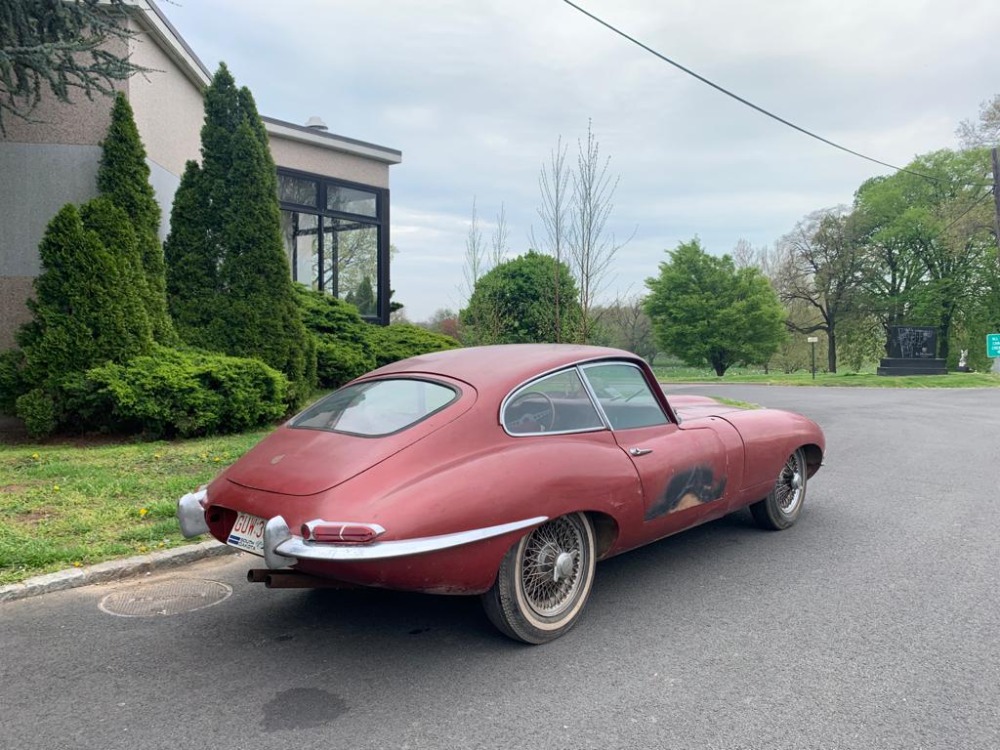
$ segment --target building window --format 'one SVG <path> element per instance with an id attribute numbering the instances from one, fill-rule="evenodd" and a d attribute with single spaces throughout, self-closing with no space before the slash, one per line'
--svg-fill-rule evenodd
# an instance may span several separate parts
<path id="1" fill-rule="evenodd" d="M 373 322 L 388 323 L 388 301 L 389 289 L 388 190 L 342 182 L 317 175 L 278 169 L 278 176 L 283 240 L 293 279 L 313 289 L 323 291 L 356 305 L 363 317 Z"/>

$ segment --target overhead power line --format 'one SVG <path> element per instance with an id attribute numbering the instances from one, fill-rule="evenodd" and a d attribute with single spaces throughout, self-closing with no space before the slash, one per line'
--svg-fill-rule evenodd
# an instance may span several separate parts
<path id="1" fill-rule="evenodd" d="M 885 162 L 866 155 L 830 140 L 777 115 L 755 104 L 671 59 L 569 0 L 562 0 L 568 5 L 613 32 L 665 62 L 724 94 L 768 117 L 821 142 L 852 155 L 894 170 L 911 174 L 937 182 L 938 178 Z"/>
<path id="2" fill-rule="evenodd" d="M 975 208 L 988 198 L 994 195 L 995 188 L 992 188 L 977 199 L 964 211 L 941 231 L 943 233 L 947 231 L 957 224 L 968 214 Z"/>

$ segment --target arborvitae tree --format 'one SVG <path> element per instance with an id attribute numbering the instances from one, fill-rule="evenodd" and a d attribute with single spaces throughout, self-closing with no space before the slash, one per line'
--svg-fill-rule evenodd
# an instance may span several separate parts
<path id="1" fill-rule="evenodd" d="M 226 252 L 218 272 L 225 299 L 213 321 L 214 339 L 228 341 L 227 353 L 256 357 L 285 373 L 293 384 L 301 384 L 306 378 L 306 355 L 308 336 L 294 298 L 290 270 L 282 245 L 275 168 L 266 145 L 261 143 L 249 122 L 244 121 L 237 129 L 232 142 L 233 164 L 229 179 L 233 188 L 227 208 L 223 213 Z"/>
<path id="2" fill-rule="evenodd" d="M 377 314 L 377 305 L 371 277 L 366 275 L 359 282 L 356 289 L 349 293 L 346 298 L 347 301 L 355 305 L 361 315 L 366 315 L 373 316 Z"/>
<path id="3" fill-rule="evenodd" d="M 211 205 L 204 200 L 201 185 L 204 175 L 196 161 L 188 161 L 172 204 L 170 233 L 164 246 L 168 307 L 177 333 L 182 340 L 192 345 L 212 349 L 214 343 L 207 340 L 208 327 L 214 312 L 213 307 L 218 289 L 218 257 L 207 249 Z M 206 300 L 211 300 L 213 304 L 206 304 Z"/>
<path id="4" fill-rule="evenodd" d="M 79 209 L 71 204 L 64 206 L 48 225 L 39 249 L 43 270 L 34 283 L 35 297 L 27 303 L 35 318 L 18 332 L 18 342 L 24 353 L 28 385 L 56 393 L 64 377 L 104 362 L 123 362 L 132 357 L 148 353 L 152 344 L 148 319 L 131 282 L 136 273 L 137 253 L 135 237 L 125 213 L 105 198 L 96 198 Z M 120 258 L 129 258 L 130 262 L 121 263 Z"/>
<path id="5" fill-rule="evenodd" d="M 80 216 L 85 229 L 96 234 L 116 265 L 119 279 L 119 287 L 107 287 L 108 293 L 106 301 L 107 312 L 117 320 L 120 314 L 124 319 L 124 333 L 112 332 L 119 341 L 110 343 L 107 358 L 113 361 L 124 361 L 135 356 L 148 353 L 154 340 L 153 327 L 142 291 L 146 277 L 143 269 L 139 238 L 124 211 L 108 198 L 98 197 L 80 206 Z M 97 335 L 107 335 L 102 330 Z"/>
<path id="6" fill-rule="evenodd" d="M 295 299 L 288 264 L 281 237 L 276 171 L 268 146 L 267 135 L 248 89 L 238 90 L 226 67 L 221 65 L 205 95 L 205 123 L 202 129 L 202 167 L 189 163 L 175 199 L 167 247 L 169 304 L 181 337 L 190 343 L 234 355 L 256 357 L 284 372 L 292 383 L 292 399 L 300 400 L 308 396 L 315 382 L 315 353 L 313 341 L 305 329 Z"/>
<path id="7" fill-rule="evenodd" d="M 226 352 L 226 340 L 215 338 L 213 321 L 218 313 L 223 289 L 219 273 L 226 251 L 222 228 L 224 221 L 221 215 L 229 204 L 230 192 L 227 188 L 232 165 L 231 140 L 240 122 L 239 93 L 226 65 L 222 62 L 205 94 L 205 117 L 201 132 L 202 165 L 188 161 L 172 205 L 170 233 L 164 247 L 167 269 L 168 306 L 179 336 L 190 345 Z"/>
<path id="8" fill-rule="evenodd" d="M 119 93 L 116 98 L 98 172 L 98 187 L 100 192 L 126 213 L 131 221 L 138 243 L 142 272 L 136 283 L 156 340 L 166 343 L 175 341 L 175 334 L 167 312 L 165 271 L 163 251 L 159 241 L 160 209 L 149 181 L 150 170 L 146 162 L 146 153 L 135 123 L 132 109 L 124 95 Z"/>

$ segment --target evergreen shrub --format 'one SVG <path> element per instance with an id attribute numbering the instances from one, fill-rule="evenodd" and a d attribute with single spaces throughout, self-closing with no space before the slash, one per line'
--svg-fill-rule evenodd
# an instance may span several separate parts
<path id="1" fill-rule="evenodd" d="M 106 363 L 64 383 L 69 410 L 80 418 L 77 428 L 113 432 L 142 433 L 150 437 L 190 437 L 243 431 L 273 423 L 287 412 L 288 380 L 283 374 L 256 359 L 239 358 L 196 350 L 177 350 L 157 345 L 152 355 L 138 357 L 125 364 Z"/>
<path id="2" fill-rule="evenodd" d="M 58 409 L 52 396 L 44 389 L 35 388 L 16 399 L 16 413 L 24 422 L 29 436 L 33 438 L 45 437 L 54 431 L 58 423 Z"/>
<path id="3" fill-rule="evenodd" d="M 23 370 L 24 364 L 24 354 L 18 349 L 0 351 L 0 414 L 12 415 L 16 414 L 16 400 L 28 391 L 29 387 L 24 378 Z"/>
<path id="4" fill-rule="evenodd" d="M 305 327 L 313 336 L 316 342 L 318 380 L 321 387 L 335 388 L 375 368 L 376 364 L 375 354 L 369 336 L 370 324 L 364 322 L 353 305 L 319 291 L 310 290 L 296 283 L 295 294 Z"/>
<path id="5" fill-rule="evenodd" d="M 430 331 L 411 324 L 394 324 L 386 327 L 374 325 L 368 325 L 368 335 L 375 352 L 376 364 L 379 367 L 393 362 L 429 352 L 458 348 L 460 343 L 448 336 Z"/>

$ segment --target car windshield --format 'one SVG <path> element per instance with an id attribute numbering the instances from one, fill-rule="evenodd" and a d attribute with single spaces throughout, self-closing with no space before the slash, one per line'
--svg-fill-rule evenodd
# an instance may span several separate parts
<path id="1" fill-rule="evenodd" d="M 345 387 L 320 400 L 293 420 L 290 426 L 294 428 L 313 429 L 371 437 L 387 435 L 410 427 L 446 406 L 457 398 L 458 390 L 443 384 L 426 380 L 394 378 L 363 382 Z"/>

